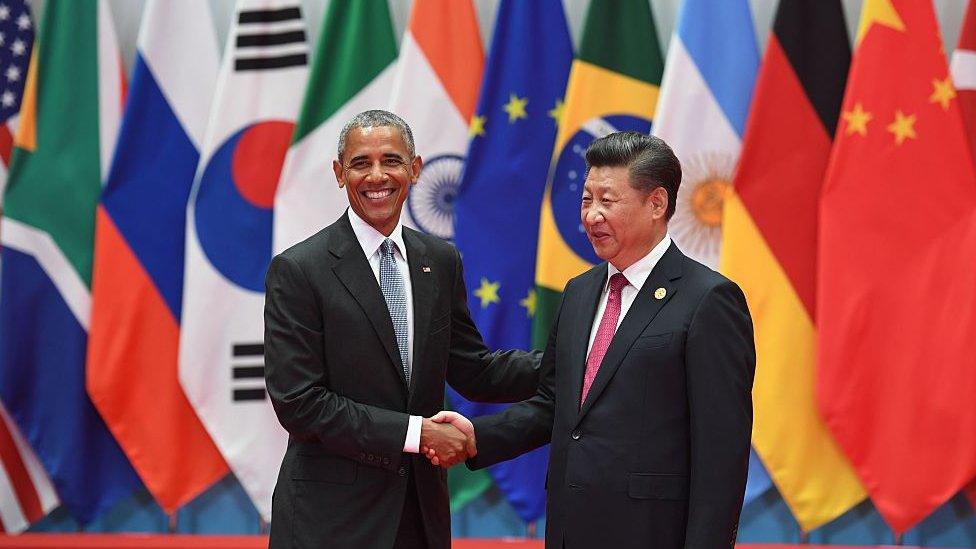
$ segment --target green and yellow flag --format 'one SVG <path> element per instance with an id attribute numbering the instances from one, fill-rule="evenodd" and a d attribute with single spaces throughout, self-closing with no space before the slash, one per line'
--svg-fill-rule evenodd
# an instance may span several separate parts
<path id="1" fill-rule="evenodd" d="M 569 279 L 582 273 L 599 261 L 582 229 L 579 213 L 585 169 L 584 151 L 590 142 L 614 131 L 631 130 L 648 133 L 655 110 L 664 64 L 650 7 L 646 0 L 593 0 L 588 10 L 579 52 L 573 63 L 564 103 L 554 109 L 559 125 L 549 183 L 542 204 L 536 274 L 537 302 L 533 328 L 533 342 L 536 347 L 544 347 L 562 290 Z"/>

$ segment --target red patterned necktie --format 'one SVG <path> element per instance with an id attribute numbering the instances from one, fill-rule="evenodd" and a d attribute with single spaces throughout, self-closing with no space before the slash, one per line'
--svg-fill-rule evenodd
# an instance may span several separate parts
<path id="1" fill-rule="evenodd" d="M 610 288 L 607 303 L 587 360 L 580 403 L 581 408 L 587 396 L 616 330 L 621 310 L 621 299 L 622 289 L 629 284 L 623 273 L 616 273 L 610 277 L 609 284 Z"/>

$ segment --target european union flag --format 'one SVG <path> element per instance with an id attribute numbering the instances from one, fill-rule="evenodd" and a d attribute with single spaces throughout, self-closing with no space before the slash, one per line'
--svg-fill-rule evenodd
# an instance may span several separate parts
<path id="1" fill-rule="evenodd" d="M 471 141 L 467 161 L 455 207 L 455 241 L 463 256 L 471 313 L 488 346 L 493 349 L 530 348 L 531 323 L 535 308 L 535 268 L 540 208 L 562 107 L 562 100 L 573 56 L 572 45 L 561 0 L 532 1 L 502 0 L 498 13 L 478 106 L 470 128 Z M 490 474 L 524 521 L 538 520 L 545 512 L 544 478 L 548 460 L 547 447 L 493 467 Z M 450 399 L 458 411 L 470 417 L 500 411 L 497 405 L 474 405 L 453 392 Z"/>

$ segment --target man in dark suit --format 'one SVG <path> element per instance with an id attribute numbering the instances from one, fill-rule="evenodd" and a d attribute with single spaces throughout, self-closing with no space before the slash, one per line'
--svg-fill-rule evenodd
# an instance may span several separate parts
<path id="1" fill-rule="evenodd" d="M 409 127 L 397 116 L 384 111 L 367 111 L 356 116 L 342 129 L 334 171 L 340 187 L 346 188 L 351 209 L 331 226 L 273 258 L 266 280 L 265 336 L 267 389 L 279 420 L 290 435 L 274 494 L 270 545 L 274 548 L 449 548 L 450 522 L 446 472 L 417 454 L 420 444 L 443 453 L 445 466 L 462 460 L 475 453 L 466 435 L 454 427 L 425 419 L 444 407 L 445 380 L 466 397 L 475 401 L 510 402 L 528 398 L 537 391 L 539 355 L 520 352 L 489 353 L 470 317 L 458 251 L 448 243 L 401 226 L 401 208 L 422 167 Z"/>
<path id="2" fill-rule="evenodd" d="M 682 170 L 676 156 L 662 139 L 624 131 L 595 140 L 585 154 L 589 168 L 582 198 L 581 219 L 597 255 L 607 261 L 568 282 L 543 359 L 542 377 L 537 395 L 498 414 L 473 420 L 479 454 L 467 463 L 477 469 L 505 460 L 550 442 L 546 546 L 556 548 L 719 548 L 734 544 L 747 474 L 752 420 L 751 390 L 756 362 L 751 320 L 743 293 L 732 281 L 685 256 L 670 240 L 666 225 L 674 210 Z M 449 421 L 470 433 L 472 424 L 458 414 L 444 412 L 434 420 Z M 428 453 L 437 462 L 437 451 Z"/>

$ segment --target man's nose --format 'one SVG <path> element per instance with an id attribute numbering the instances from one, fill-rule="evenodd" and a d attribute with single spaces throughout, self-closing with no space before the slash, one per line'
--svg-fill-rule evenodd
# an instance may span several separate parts
<path id="1" fill-rule="evenodd" d="M 386 177 L 386 173 L 383 171 L 381 163 L 375 161 L 371 166 L 371 167 L 368 173 L 368 176 L 371 181 L 382 181 Z"/>
<path id="2" fill-rule="evenodd" d="M 598 207 L 592 207 L 585 211 L 583 215 L 583 222 L 589 225 L 593 225 L 603 221 L 604 219 L 602 212 Z"/>

